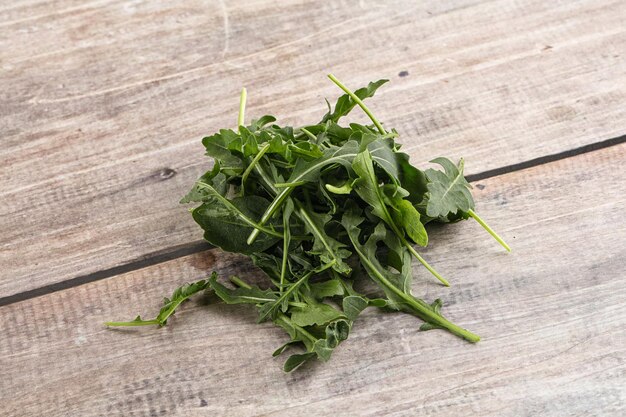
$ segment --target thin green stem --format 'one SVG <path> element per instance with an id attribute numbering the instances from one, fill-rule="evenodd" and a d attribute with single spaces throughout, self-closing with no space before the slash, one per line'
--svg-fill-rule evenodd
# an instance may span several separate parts
<path id="1" fill-rule="evenodd" d="M 300 130 L 306 134 L 309 138 L 315 142 L 317 141 L 317 137 L 310 132 L 308 130 L 304 128 L 300 128 Z"/>
<path id="2" fill-rule="evenodd" d="M 257 235 L 261 232 L 265 233 L 272 236 L 279 237 L 283 237 L 283 234 L 267 228 L 254 222 L 242 213 L 237 208 L 233 206 L 231 202 L 224 198 L 225 197 L 220 196 L 220 198 L 224 204 L 229 206 L 233 208 L 232 212 L 235 212 L 240 219 L 253 228 Z M 197 185 L 213 190 L 211 186 L 201 181 L 197 181 Z"/>
<path id="3" fill-rule="evenodd" d="M 304 181 L 297 181 L 299 182 L 294 182 L 288 183 L 290 182 L 280 183 L 275 183 L 274 186 L 276 188 L 292 188 L 300 186 L 306 184 L 306 182 Z"/>
<path id="4" fill-rule="evenodd" d="M 480 224 L 489 234 L 509 252 L 511 252 L 511 248 L 481 217 L 471 209 L 467 213 Z"/>
<path id="5" fill-rule="evenodd" d="M 328 74 L 328 78 L 332 81 L 355 101 L 367 115 L 370 118 L 381 134 L 385 135 L 386 133 L 381 123 L 377 120 L 369 109 L 359 97 L 355 93 L 350 90 L 342 83 L 332 74 Z"/>
<path id="6" fill-rule="evenodd" d="M 335 261 L 334 260 L 320 268 L 313 270 L 309 271 L 298 280 L 294 283 L 274 302 L 273 306 L 262 315 L 260 316 L 259 321 L 260 323 L 264 320 L 277 308 L 301 285 L 313 275 L 320 273 L 334 265 Z"/>
<path id="7" fill-rule="evenodd" d="M 241 94 L 240 97 L 240 101 L 238 119 L 237 125 L 239 129 L 239 127 L 244 125 L 245 109 L 246 102 L 247 96 L 247 92 L 246 88 L 242 88 Z"/>
<path id="8" fill-rule="evenodd" d="M 233 284 L 241 288 L 249 289 L 253 288 L 251 286 L 236 276 L 230 276 L 229 279 Z"/>
<path id="9" fill-rule="evenodd" d="M 282 296 L 285 280 L 287 272 L 287 265 L 289 249 L 290 241 L 289 216 L 288 217 L 284 211 L 283 217 L 283 249 L 281 266 L 280 283 L 279 291 Z"/>
<path id="10" fill-rule="evenodd" d="M 259 228 L 256 228 L 252 231 L 247 240 L 247 244 L 250 245 L 254 242 L 259 234 L 262 230 L 264 224 L 271 218 L 275 211 L 289 195 L 293 190 L 293 188 L 284 188 L 280 193 L 270 205 L 266 210 L 266 211 L 259 221 Z"/>
<path id="11" fill-rule="evenodd" d="M 318 340 L 314 336 L 303 328 L 299 326 L 294 323 L 285 315 L 281 313 L 278 317 L 278 320 L 280 320 L 289 325 L 295 328 L 311 341 L 313 343 L 314 343 Z"/>
<path id="12" fill-rule="evenodd" d="M 449 282 L 438 273 L 433 267 L 429 265 L 423 257 L 416 251 L 408 240 L 404 236 L 403 232 L 395 223 L 387 208 L 381 195 L 380 194 L 380 190 L 377 190 L 385 218 L 387 219 L 386 222 L 392 230 L 401 241 L 404 246 L 406 246 L 413 256 L 434 276 L 444 285 L 448 287 L 450 286 Z"/>
<path id="13" fill-rule="evenodd" d="M 138 321 L 118 322 L 107 322 L 103 323 L 107 326 L 114 327 L 131 327 L 151 325 L 159 325 L 162 323 L 161 322 L 155 319 L 153 320 Z"/>
<path id="14" fill-rule="evenodd" d="M 258 152 L 255 156 L 242 175 L 241 184 L 241 192 L 243 196 L 244 194 L 245 181 L 260 159 L 262 158 L 269 148 L 269 144 L 266 143 L 260 148 Z"/>
<path id="15" fill-rule="evenodd" d="M 379 282 L 388 288 L 413 308 L 413 311 L 422 319 L 426 321 L 437 325 L 446 329 L 452 333 L 469 341 L 475 343 L 481 340 L 479 336 L 471 332 L 456 325 L 430 309 L 425 303 L 421 302 L 411 295 L 406 293 L 397 287 L 392 283 L 383 275 L 363 252 L 361 252 L 354 241 L 352 235 L 350 237 L 363 264 L 367 265 L 369 270 L 375 275 Z"/>
<path id="16" fill-rule="evenodd" d="M 433 275 L 444 285 L 448 287 L 450 286 L 449 282 L 438 273 L 433 267 L 429 265 L 426 261 L 413 247 L 407 240 L 403 238 L 403 242 L 408 249 L 429 272 Z"/>

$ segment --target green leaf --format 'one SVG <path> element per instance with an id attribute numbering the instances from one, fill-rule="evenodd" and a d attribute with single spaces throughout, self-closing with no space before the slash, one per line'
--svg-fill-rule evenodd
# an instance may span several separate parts
<path id="1" fill-rule="evenodd" d="M 431 169 L 426 170 L 425 174 L 429 181 L 427 186 L 428 190 L 428 199 L 426 212 L 429 217 L 438 218 L 446 218 L 459 212 L 467 212 L 474 208 L 474 201 L 469 190 L 471 186 L 466 180 L 463 175 L 463 170 L 464 162 L 462 158 L 457 166 L 453 162 L 446 158 L 436 158 L 430 162 L 439 164 L 444 168 L 445 172 L 437 170 Z"/>
<path id="2" fill-rule="evenodd" d="M 304 160 L 313 160 L 322 157 L 324 154 L 317 144 L 307 142 L 300 142 L 296 144 L 288 145 L 292 153 L 300 157 L 303 157 Z"/>
<path id="3" fill-rule="evenodd" d="M 322 119 L 322 123 L 329 121 L 337 122 L 342 117 L 347 115 L 358 104 L 347 94 L 340 96 L 335 105 L 334 110 L 331 114 L 330 110 Z M 354 91 L 355 95 L 362 100 L 374 96 L 377 89 L 389 80 L 382 79 L 375 82 L 370 82 L 367 87 L 360 88 Z"/>
<path id="4" fill-rule="evenodd" d="M 216 274 L 214 274 L 209 280 L 210 287 L 214 290 L 216 295 L 227 304 L 261 304 L 275 301 L 277 298 L 276 294 L 270 290 L 262 290 L 255 286 L 250 286 L 250 288 L 239 287 L 235 289 L 230 289 L 218 282 Z"/>
<path id="5" fill-rule="evenodd" d="M 348 319 L 354 321 L 358 316 L 369 304 L 368 300 L 366 298 L 359 296 L 348 296 L 343 299 L 342 307 L 344 313 Z"/>
<path id="6" fill-rule="evenodd" d="M 205 230 L 204 236 L 207 241 L 227 251 L 247 254 L 262 251 L 273 245 L 282 237 L 282 233 L 266 227 L 259 226 L 255 221 L 268 205 L 268 201 L 260 196 L 253 196 L 239 197 L 232 200 L 228 200 L 207 183 L 197 182 L 194 188 L 180 202 L 201 201 L 203 204 L 192 211 L 194 220 Z M 264 236 L 252 245 L 247 245 L 246 238 L 253 229 L 260 229 Z"/>
<path id="7" fill-rule="evenodd" d="M 319 339 L 314 336 L 305 329 L 300 326 L 296 325 L 286 314 L 278 313 L 274 319 L 274 323 L 285 330 L 290 337 L 292 343 L 302 343 L 308 351 L 312 351 L 315 343 Z"/>
<path id="8" fill-rule="evenodd" d="M 290 218 L 293 212 L 293 203 L 289 198 L 285 204 L 283 212 L 283 238 L 282 257 L 280 277 L 280 291 L 282 292 L 284 286 L 288 277 L 288 268 L 289 250 L 291 239 L 290 222 Z"/>
<path id="9" fill-rule="evenodd" d="M 385 198 L 379 184 L 379 181 L 374 170 L 373 162 L 369 151 L 365 150 L 357 155 L 353 161 L 352 168 L 358 177 L 353 183 L 353 188 L 356 192 L 372 209 L 372 213 L 383 221 L 399 235 L 402 235 L 390 214 L 385 202 Z"/>
<path id="10" fill-rule="evenodd" d="M 276 117 L 269 115 L 265 115 L 257 119 L 252 121 L 248 128 L 249 131 L 254 132 L 258 130 L 263 128 L 266 124 L 272 123 L 276 121 Z"/>
<path id="11" fill-rule="evenodd" d="M 290 341 L 281 346 L 273 352 L 272 356 L 275 357 L 280 355 L 293 345 L 298 343 L 298 341 Z"/>
<path id="12" fill-rule="evenodd" d="M 242 172 L 243 161 L 237 156 L 233 155 L 229 147 L 234 141 L 241 140 L 240 136 L 234 131 L 227 129 L 223 129 L 211 136 L 203 138 L 202 142 L 206 150 L 206 155 L 210 156 L 219 161 L 223 170 L 231 173 Z"/>
<path id="13" fill-rule="evenodd" d="M 364 244 L 361 244 L 359 240 L 360 230 L 359 225 L 365 220 L 353 210 L 345 213 L 342 220 L 342 223 L 346 230 L 357 254 L 361 260 L 361 263 L 370 276 L 381 288 L 385 293 L 391 302 L 390 308 L 401 309 L 405 301 L 402 294 L 406 293 L 410 288 L 411 279 L 410 270 L 410 254 L 407 262 L 402 263 L 408 263 L 409 268 L 404 270 L 405 274 L 398 273 L 394 272 L 383 266 L 377 256 L 378 246 L 379 242 L 386 243 L 390 251 L 397 250 L 402 250 L 402 253 L 396 253 L 396 258 L 406 262 L 406 252 L 396 243 L 397 239 L 393 234 L 388 232 L 383 222 L 378 223 L 374 230 Z"/>
<path id="14" fill-rule="evenodd" d="M 310 271 L 309 271 L 301 277 L 295 282 L 289 285 L 275 301 L 265 304 L 261 309 L 258 322 L 262 322 L 269 317 L 273 317 L 277 314 L 279 309 L 284 312 L 286 312 L 289 301 L 293 298 L 300 286 L 306 282 L 312 275 L 320 273 L 332 266 L 332 264 L 326 264 Z"/>
<path id="15" fill-rule="evenodd" d="M 419 213 L 411 203 L 410 201 L 400 198 L 390 200 L 394 210 L 392 210 L 392 216 L 396 224 L 402 227 L 410 239 L 421 246 L 426 246 L 428 243 L 428 236 L 423 224 L 421 222 Z"/>
<path id="16" fill-rule="evenodd" d="M 350 166 L 354 158 L 358 153 L 358 144 L 354 141 L 348 141 L 342 146 L 329 148 L 324 151 L 323 155 L 313 161 L 308 161 L 304 159 L 299 159 L 296 164 L 287 182 L 289 183 L 296 184 L 307 182 L 314 182 L 318 179 L 321 170 L 331 164 L 337 164 L 345 166 Z"/>
<path id="17" fill-rule="evenodd" d="M 325 361 L 329 360 L 333 351 L 340 343 L 348 338 L 351 324 L 348 321 L 340 319 L 327 325 L 325 329 L 325 339 L 318 339 L 313 346 L 313 350 L 317 355 L 320 360 Z"/>
<path id="18" fill-rule="evenodd" d="M 309 285 L 310 292 L 312 296 L 316 299 L 321 300 L 324 298 L 344 295 L 344 287 L 340 280 L 341 279 L 330 279 L 330 280 L 314 283 Z"/>
<path id="19" fill-rule="evenodd" d="M 346 245 L 334 239 L 327 234 L 323 226 L 330 221 L 330 214 L 320 214 L 305 210 L 303 207 L 298 207 L 298 211 L 304 222 L 305 229 L 314 236 L 313 246 L 307 253 L 318 256 L 323 264 L 332 264 L 332 268 L 338 272 L 344 274 L 349 274 L 351 270 L 350 266 L 343 260 L 350 256 L 351 252 L 346 249 Z"/>
<path id="20" fill-rule="evenodd" d="M 407 198 L 411 203 L 416 204 L 420 203 L 425 197 L 428 190 L 427 186 L 428 180 L 424 172 L 416 168 L 410 164 L 408 154 L 398 152 L 396 155 L 400 171 L 400 183 L 401 187 L 409 192 L 409 196 Z"/>
<path id="21" fill-rule="evenodd" d="M 360 231 L 359 225 L 365 220 L 358 211 L 351 209 L 346 212 L 342 219 L 342 223 L 347 231 L 354 248 L 369 276 L 378 284 L 388 297 L 389 301 L 388 307 L 394 309 L 405 311 L 415 315 L 424 321 L 443 328 L 458 336 L 472 342 L 477 342 L 480 338 L 476 335 L 452 323 L 446 319 L 429 304 L 411 295 L 410 288 L 410 261 L 407 261 L 407 255 L 403 253 L 397 253 L 400 250 L 405 251 L 405 247 L 401 246 L 396 237 L 387 233 L 383 224 L 379 223 L 365 243 L 361 244 L 359 239 Z M 401 273 L 395 273 L 382 265 L 376 255 L 378 242 L 385 242 L 391 252 L 395 252 L 397 257 L 402 259 L 403 269 Z"/>
<path id="22" fill-rule="evenodd" d="M 240 126 L 239 129 L 240 136 L 239 136 L 233 140 L 228 144 L 228 148 L 230 151 L 234 151 L 243 155 L 243 157 L 247 158 L 254 155 L 258 152 L 258 143 L 255 135 L 246 128 L 244 126 Z"/>
<path id="23" fill-rule="evenodd" d="M 398 154 L 393 149 L 393 142 L 390 138 L 382 139 L 380 133 L 375 135 L 379 138 L 367 145 L 367 150 L 368 149 L 372 160 L 385 171 L 391 180 L 396 184 L 400 185 L 400 172 L 398 160 Z"/>
<path id="24" fill-rule="evenodd" d="M 142 320 L 140 316 L 137 316 L 133 321 L 127 322 L 106 322 L 105 325 L 113 327 L 122 326 L 132 326 L 155 325 L 163 326 L 166 324 L 169 317 L 174 314 L 179 305 L 194 295 L 205 290 L 209 284 L 209 280 L 201 280 L 194 283 L 186 284 L 176 289 L 175 290 L 170 298 L 164 298 L 164 304 L 156 318 L 151 320 Z M 211 280 L 215 278 L 217 274 L 214 272 L 211 277 Z"/>
<path id="25" fill-rule="evenodd" d="M 285 363 L 283 368 L 285 372 L 291 372 L 298 367 L 311 358 L 315 357 L 315 353 L 311 353 L 299 354 L 291 355 Z"/>
<path id="26" fill-rule="evenodd" d="M 342 313 L 333 307 L 325 303 L 312 302 L 308 302 L 306 307 L 296 308 L 292 308 L 291 321 L 301 327 L 317 325 L 324 325 L 330 322 L 338 319 L 344 317 Z"/>

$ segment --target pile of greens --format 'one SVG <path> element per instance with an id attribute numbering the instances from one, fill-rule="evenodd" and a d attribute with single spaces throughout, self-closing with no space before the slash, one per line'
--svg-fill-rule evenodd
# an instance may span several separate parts
<path id="1" fill-rule="evenodd" d="M 259 322 L 271 321 L 288 333 L 291 340 L 274 352 L 275 356 L 297 345 L 306 351 L 289 356 L 283 368 L 288 372 L 313 357 L 327 362 L 336 347 L 347 338 L 354 322 L 362 311 L 370 306 L 413 314 L 425 322 L 420 329 L 444 329 L 471 342 L 478 342 L 480 337 L 448 321 L 441 313 L 442 302 L 438 299 L 431 304 L 411 295 L 412 259 L 416 259 L 445 286 L 450 285 L 413 247 L 428 245 L 428 235 L 424 226 L 430 222 L 450 223 L 473 217 L 509 251 L 507 246 L 475 212 L 470 186 L 463 175 L 463 159 L 457 165 L 445 157 L 432 160 L 444 170 L 420 170 L 410 164 L 408 155 L 400 151 L 396 130 L 387 131 L 361 100 L 371 97 L 388 80 L 380 80 L 352 92 L 333 76 L 328 77 L 345 92 L 318 123 L 297 128 L 276 125 L 274 116 L 264 116 L 244 126 L 246 91 L 242 91 L 237 131 L 224 129 L 202 140 L 207 155 L 215 160 L 213 168 L 200 177 L 181 203 L 201 203 L 190 212 L 204 231 L 204 239 L 223 250 L 247 255 L 269 278 L 271 285 L 263 289 L 235 277 L 230 277 L 231 287 L 219 282 L 215 272 L 210 278 L 177 289 L 155 319 L 106 323 L 111 326 L 164 325 L 177 306 L 194 294 L 210 289 L 227 304 L 254 304 L 259 310 Z M 338 123 L 357 105 L 370 117 L 372 125 L 350 124 L 346 126 Z M 379 294 L 368 297 L 354 288 L 355 279 L 366 274 L 379 288 Z"/>

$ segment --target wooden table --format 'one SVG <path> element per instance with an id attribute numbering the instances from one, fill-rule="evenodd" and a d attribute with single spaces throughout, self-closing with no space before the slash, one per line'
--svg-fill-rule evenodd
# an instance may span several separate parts
<path id="1" fill-rule="evenodd" d="M 2 2 L 0 12 L 0 416 L 285 416 L 308 415 L 365 416 L 622 416 L 626 414 L 626 220 L 626 143 L 626 2 L 622 1 L 332 1 L 251 1 L 21 0 Z M 166 327 L 111 331 L 102 321 L 157 313 L 162 297 L 181 284 L 203 278 L 211 272 L 260 275 L 245 259 L 210 248 L 178 199 L 211 163 L 203 155 L 200 137 L 235 123 L 239 88 L 249 88 L 248 115 L 276 114 L 282 123 L 301 124 L 325 112 L 324 97 L 335 98 L 339 92 L 324 76 L 331 71 L 353 88 L 383 76 L 392 80 L 370 103 L 380 119 L 397 128 L 414 163 L 423 167 L 433 156 L 465 157 L 479 211 L 514 247 L 507 255 L 472 221 L 431 231 L 432 246 L 424 255 L 453 281 L 450 289 L 436 285 L 420 268 L 413 292 L 429 299 L 443 297 L 448 317 L 484 337 L 474 346 L 441 331 L 418 332 L 419 321 L 409 315 L 367 312 L 329 363 L 308 365 L 291 375 L 281 372 L 282 358 L 271 358 L 272 351 L 286 340 L 283 332 L 270 324 L 256 325 L 253 308 L 224 306 L 205 296 L 186 304 Z"/>

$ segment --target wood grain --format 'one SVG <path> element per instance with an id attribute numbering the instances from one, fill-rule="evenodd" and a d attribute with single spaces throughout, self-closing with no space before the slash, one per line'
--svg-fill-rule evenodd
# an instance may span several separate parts
<path id="1" fill-rule="evenodd" d="M 303 123 L 325 112 L 323 97 L 335 97 L 339 92 L 324 77 L 330 70 L 352 87 L 382 76 L 394 81 L 370 102 L 378 117 L 403 133 L 402 140 L 416 164 L 440 155 L 467 157 L 467 173 L 475 173 L 622 135 L 626 95 L 626 39 L 623 23 L 626 3 L 618 1 L 545 2 L 471 1 L 418 2 L 318 1 L 256 2 L 203 1 L 161 2 L 63 0 L 10 2 L 0 6 L 0 183 L 0 298 L 143 259 L 153 254 L 201 239 L 200 231 L 177 201 L 198 175 L 209 167 L 198 139 L 234 122 L 238 89 L 244 84 L 250 91 L 249 116 L 273 113 L 284 123 Z"/>
<path id="2" fill-rule="evenodd" d="M 282 358 L 272 359 L 270 354 L 286 337 L 270 324 L 256 325 L 254 308 L 226 306 L 207 296 L 186 304 L 165 329 L 105 330 L 102 321 L 158 311 L 159 299 L 184 281 L 198 280 L 215 268 L 223 275 L 259 276 L 242 258 L 212 250 L 113 278 L 0 308 L 0 370 L 0 415 L 93 416 L 207 416 L 211 415 L 262 416 L 320 415 L 399 416 L 622 416 L 626 410 L 625 373 L 626 319 L 624 267 L 626 234 L 623 209 L 626 198 L 626 184 L 616 167 L 626 159 L 626 144 L 479 182 L 474 189 L 479 211 L 510 243 L 514 252 L 508 255 L 472 221 L 431 230 L 431 247 L 425 255 L 453 281 L 450 289 L 439 286 L 420 268 L 413 293 L 445 300 L 444 311 L 451 319 L 483 336 L 482 342 L 472 346 L 442 331 L 417 332 L 418 321 L 409 315 L 366 312 L 348 340 L 339 347 L 328 364 L 314 364 L 290 375 L 281 372 Z"/>

